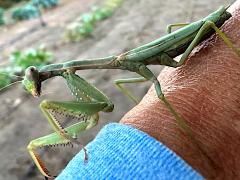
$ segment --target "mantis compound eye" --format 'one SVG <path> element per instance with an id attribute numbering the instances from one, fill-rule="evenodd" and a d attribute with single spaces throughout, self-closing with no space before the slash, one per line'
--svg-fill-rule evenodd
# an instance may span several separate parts
<path id="1" fill-rule="evenodd" d="M 39 79 L 39 73 L 36 67 L 32 66 L 28 67 L 25 71 L 25 73 L 24 80 L 22 82 L 23 85 L 27 91 L 31 93 L 34 97 L 39 97 L 41 93 L 41 83 Z"/>

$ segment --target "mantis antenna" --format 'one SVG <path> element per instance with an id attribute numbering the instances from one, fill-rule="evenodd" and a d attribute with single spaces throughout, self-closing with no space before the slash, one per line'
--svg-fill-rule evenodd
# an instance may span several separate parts
<path id="1" fill-rule="evenodd" d="M 21 80 L 25 79 L 21 76 L 18 76 L 13 74 L 9 74 L 1 72 L 0 73 L 0 74 L 7 75 L 7 76 L 11 76 L 19 78 L 21 78 Z"/>
<path id="2" fill-rule="evenodd" d="M 23 82 L 21 81 L 17 81 L 15 82 L 14 82 L 5 86 L 4 87 L 0 89 L 0 92 L 5 89 L 15 84 Z"/>

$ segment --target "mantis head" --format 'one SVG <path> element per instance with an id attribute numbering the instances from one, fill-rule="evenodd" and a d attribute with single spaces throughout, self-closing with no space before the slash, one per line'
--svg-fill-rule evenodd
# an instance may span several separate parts
<path id="1" fill-rule="evenodd" d="M 39 72 L 36 67 L 32 66 L 28 67 L 25 71 L 25 75 L 23 80 L 22 83 L 26 90 L 31 93 L 34 97 L 39 97 L 41 94 L 41 82 L 39 78 Z"/>

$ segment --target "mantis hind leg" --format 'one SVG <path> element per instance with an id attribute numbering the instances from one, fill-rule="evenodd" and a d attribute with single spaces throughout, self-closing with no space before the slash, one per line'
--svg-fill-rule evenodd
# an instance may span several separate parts
<path id="1" fill-rule="evenodd" d="M 176 121 L 177 124 L 184 133 L 186 133 L 191 140 L 201 152 L 209 161 L 209 162 L 215 166 L 216 165 L 209 155 L 206 152 L 203 147 L 202 143 L 195 138 L 193 133 L 191 129 L 187 124 L 185 119 L 178 113 L 169 101 L 165 97 L 161 89 L 160 83 L 153 73 L 143 64 L 142 65 L 138 65 L 135 67 L 139 67 L 137 71 L 135 72 L 142 76 L 148 80 L 152 81 L 155 87 L 156 92 L 158 97 L 164 104 L 174 117 L 175 117 Z"/>
<path id="2" fill-rule="evenodd" d="M 122 84 L 127 83 L 138 83 L 147 81 L 147 79 L 143 77 L 137 77 L 139 78 L 134 78 L 122 79 L 118 79 L 114 81 L 115 84 L 118 89 L 130 99 L 137 104 L 139 103 L 139 100 L 129 92 L 129 90 L 125 88 Z"/>
<path id="3" fill-rule="evenodd" d="M 169 35 L 172 31 L 172 27 L 183 27 L 187 25 L 189 25 L 189 23 L 178 23 L 176 24 L 169 24 L 166 29 L 166 30 Z"/>
<path id="4" fill-rule="evenodd" d="M 123 65 L 128 69 L 137 73 L 143 77 L 139 80 L 143 80 L 143 78 L 152 82 L 153 82 L 158 98 L 162 101 L 175 118 L 177 123 L 183 131 L 187 133 L 188 135 L 192 136 L 191 130 L 190 129 L 187 125 L 185 120 L 180 116 L 171 104 L 165 97 L 163 93 L 159 82 L 156 76 L 143 64 L 137 63 L 127 62 L 125 65 L 123 62 L 122 66 Z"/>
<path id="5" fill-rule="evenodd" d="M 186 123 L 186 122 L 179 114 L 171 104 L 165 97 L 161 89 L 160 83 L 159 82 L 155 75 L 144 65 L 142 65 L 141 67 L 140 65 L 139 71 L 137 73 L 141 75 L 145 78 L 153 82 L 158 98 L 163 102 L 168 109 L 173 115 L 175 118 L 177 123 L 183 131 L 184 131 L 189 134 L 188 135 L 192 136 L 191 130 L 189 128 Z"/>
<path id="6" fill-rule="evenodd" d="M 198 45 L 198 44 L 203 36 L 205 35 L 205 32 L 211 28 L 215 30 L 216 32 L 223 40 L 227 45 L 229 48 L 233 49 L 234 52 L 239 56 L 240 56 L 240 52 L 238 48 L 234 47 L 234 45 L 233 44 L 225 34 L 211 21 L 206 21 L 200 29 L 195 37 L 187 49 L 182 56 L 179 62 L 178 62 L 176 67 L 178 67 L 182 65 L 184 63 L 188 56 L 196 45 Z"/>

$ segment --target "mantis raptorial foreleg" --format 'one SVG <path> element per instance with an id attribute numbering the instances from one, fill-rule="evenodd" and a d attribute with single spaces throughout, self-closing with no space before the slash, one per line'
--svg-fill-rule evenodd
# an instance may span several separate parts
<path id="1" fill-rule="evenodd" d="M 76 139 L 79 134 L 83 131 L 89 129 L 93 127 L 97 124 L 99 118 L 98 113 L 100 111 L 111 111 L 112 105 L 111 101 L 101 92 L 84 80 L 77 75 L 71 72 L 68 72 L 62 75 L 67 81 L 69 87 L 72 93 L 77 99 L 77 101 L 71 102 L 44 101 L 39 105 L 42 111 L 46 117 L 50 125 L 51 125 L 55 132 L 51 134 L 37 139 L 30 142 L 28 146 L 28 150 L 35 163 L 40 171 L 44 176 L 50 178 L 54 178 L 49 174 L 45 165 L 36 151 L 37 148 L 40 147 L 56 145 L 64 145 L 74 143 L 82 146 L 85 154 L 85 160 L 87 160 L 87 154 L 86 150 Z M 76 118 L 81 121 L 67 128 L 63 128 L 60 123 L 55 117 L 56 114 L 59 114 L 65 117 L 70 116 Z"/>
<path id="2" fill-rule="evenodd" d="M 55 131 L 55 133 L 49 135 L 32 141 L 28 147 L 29 152 L 40 171 L 47 177 L 52 177 L 48 172 L 44 164 L 40 158 L 37 154 L 35 150 L 36 148 L 45 146 L 54 145 L 74 143 L 83 147 L 85 154 L 85 158 L 87 161 L 87 154 L 85 149 L 76 139 L 79 134 L 83 131 L 91 128 L 96 125 L 99 118 L 97 112 L 105 107 L 106 107 L 106 103 L 90 102 L 53 102 L 43 101 L 40 106 L 49 123 Z M 65 129 L 61 126 L 57 119 L 53 116 L 58 113 L 65 116 L 73 116 L 81 122 L 75 124 Z"/>
<path id="3" fill-rule="evenodd" d="M 93 125 L 95 125 L 95 122 L 99 120 L 98 119 L 97 113 L 107 106 L 107 103 L 103 102 L 62 102 L 48 101 L 44 101 L 40 104 L 40 108 L 41 108 L 49 123 L 55 131 L 57 133 L 63 138 L 70 140 L 72 140 L 70 135 L 70 137 L 69 138 L 68 134 L 60 124 L 60 122 L 55 118 L 55 114 L 60 114 L 66 117 L 68 116 L 72 116 L 76 118 L 77 118 L 77 120 L 86 122 L 93 122 Z M 92 125 L 91 123 L 89 125 L 90 127 L 85 127 L 88 129 L 93 126 Z"/>
<path id="4" fill-rule="evenodd" d="M 117 88 L 122 92 L 130 99 L 137 104 L 140 101 L 130 93 L 128 89 L 127 89 L 121 84 L 130 83 L 138 83 L 147 81 L 147 79 L 143 77 L 139 77 L 137 78 L 132 78 L 124 79 L 120 79 L 114 80 L 114 82 Z"/>
<path id="5" fill-rule="evenodd" d="M 36 151 L 37 148 L 45 147 L 46 146 L 65 145 L 72 145 L 72 142 L 69 140 L 64 138 L 57 133 L 56 132 L 46 136 L 33 140 L 29 143 L 28 148 L 29 153 L 39 170 L 44 176 L 50 178 L 54 178 L 49 173 L 44 162 L 42 161 L 40 157 Z M 76 132 L 80 133 L 80 132 L 85 130 L 89 124 L 89 122 L 79 122 L 65 129 L 66 132 L 67 130 L 68 135 L 72 137 L 73 138 L 77 136 Z M 86 155 L 85 153 L 85 157 L 87 157 Z"/>

